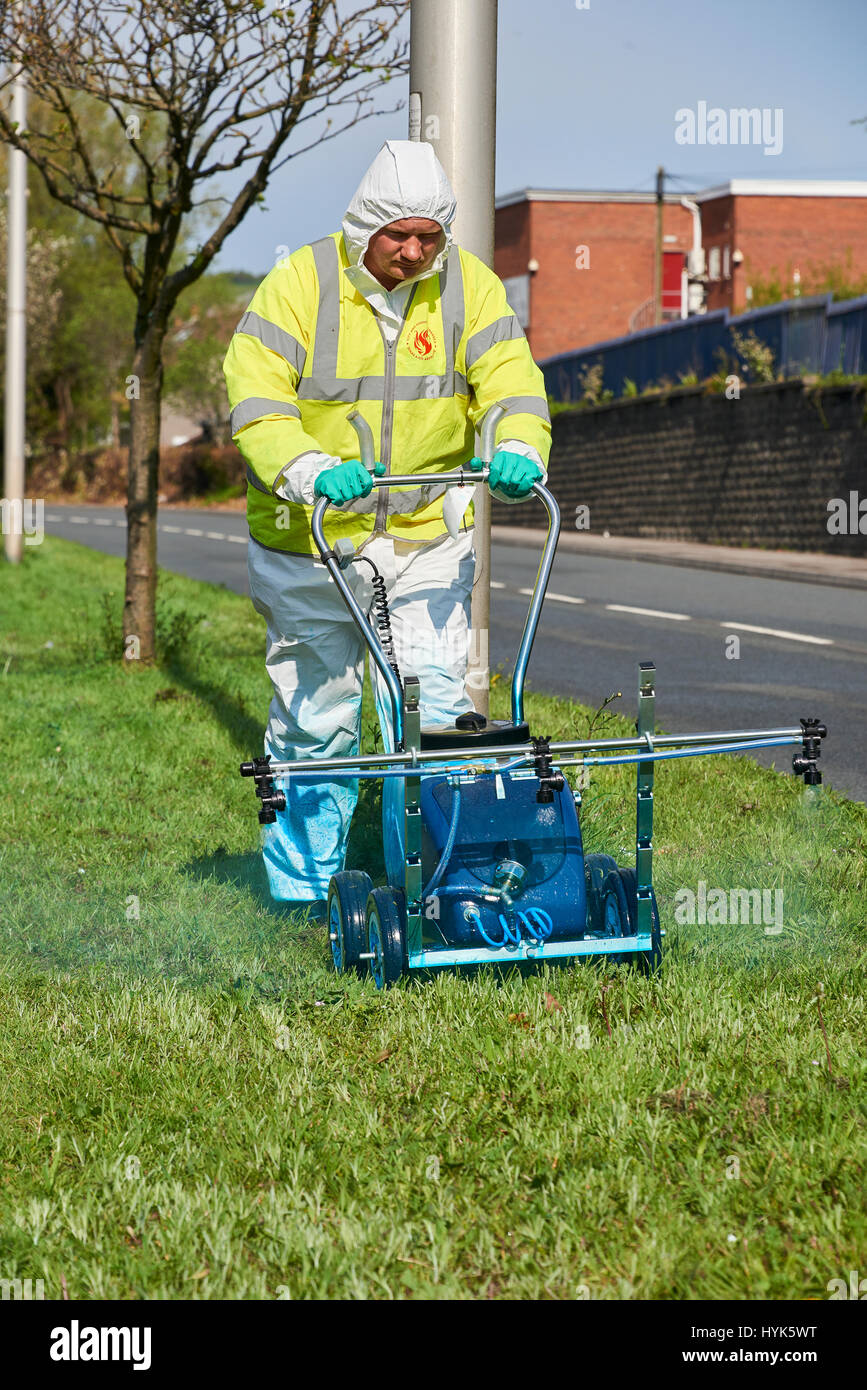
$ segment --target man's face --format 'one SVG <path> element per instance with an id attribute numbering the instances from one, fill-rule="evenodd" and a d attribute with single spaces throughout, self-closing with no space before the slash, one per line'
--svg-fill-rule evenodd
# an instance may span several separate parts
<path id="1" fill-rule="evenodd" d="M 388 290 L 426 270 L 433 262 L 445 243 L 445 234 L 440 224 L 432 220 L 418 217 L 409 217 L 389 224 L 371 236 L 364 258 L 364 265 Z"/>

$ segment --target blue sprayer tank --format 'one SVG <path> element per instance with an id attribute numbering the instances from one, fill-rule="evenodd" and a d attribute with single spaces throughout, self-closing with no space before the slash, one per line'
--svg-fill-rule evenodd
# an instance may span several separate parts
<path id="1" fill-rule="evenodd" d="M 456 946 L 485 944 L 474 918 L 481 914 L 482 926 L 496 941 L 503 933 L 498 921 L 503 905 L 483 898 L 494 882 L 497 866 L 506 861 L 516 862 L 526 871 L 521 890 L 513 894 L 515 908 L 525 913 L 534 908 L 543 909 L 553 923 L 549 940 L 567 939 L 585 931 L 586 895 L 581 834 L 574 797 L 566 783 L 548 803 L 538 803 L 539 778 L 533 773 L 516 772 L 481 777 L 460 786 L 460 807 L 455 841 L 446 869 L 432 895 L 437 901 L 423 904 L 425 940 Z M 421 788 L 423 885 L 430 883 L 447 841 L 452 815 L 454 791 L 448 776 L 423 778 Z M 402 817 L 397 813 L 384 821 L 386 864 L 391 886 L 403 887 Z M 402 795 L 392 801 L 402 803 Z"/>

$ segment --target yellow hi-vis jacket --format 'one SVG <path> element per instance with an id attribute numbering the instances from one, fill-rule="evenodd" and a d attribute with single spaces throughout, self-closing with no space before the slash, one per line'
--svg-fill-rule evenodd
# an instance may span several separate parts
<path id="1" fill-rule="evenodd" d="M 474 453 L 474 432 L 493 403 L 507 406 L 496 435 L 533 445 L 546 466 L 551 446 L 551 426 L 543 377 L 499 278 L 479 258 L 454 244 L 440 272 L 419 280 L 409 298 L 401 332 L 389 345 L 373 308 L 343 273 L 349 261 L 342 231 L 302 247 L 276 265 L 259 286 L 232 339 L 223 365 L 230 402 L 232 435 L 248 465 L 247 513 L 251 536 L 264 546 L 289 553 L 317 554 L 310 530 L 311 507 L 283 500 L 276 491 L 292 463 L 314 450 L 347 460 L 360 457 L 358 436 L 346 417 L 356 408 L 372 427 L 377 457 L 390 473 L 433 473 L 465 466 Z M 327 513 L 325 528 L 329 544 L 346 535 L 357 546 L 376 531 L 410 542 L 434 539 L 447 532 L 442 513 L 445 487 L 429 484 L 414 488 L 375 488 L 368 497 Z"/>

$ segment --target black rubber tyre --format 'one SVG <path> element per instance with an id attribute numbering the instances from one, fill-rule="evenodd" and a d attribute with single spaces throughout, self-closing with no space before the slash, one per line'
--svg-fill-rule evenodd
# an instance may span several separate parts
<path id="1" fill-rule="evenodd" d="M 635 871 L 631 868 L 622 868 L 607 876 L 603 892 L 603 910 L 606 935 L 634 935 L 637 928 L 637 895 Z M 645 974 L 652 974 L 658 969 L 661 961 L 661 930 L 659 913 L 655 893 L 651 889 L 651 950 L 646 952 L 635 952 L 632 956 L 632 963 Z"/>
<path id="2" fill-rule="evenodd" d="M 373 954 L 368 962 L 371 976 L 378 990 L 388 988 L 407 971 L 405 896 L 403 890 L 387 887 L 374 888 L 368 896 L 366 911 L 366 927 L 367 951 Z"/>
<path id="3" fill-rule="evenodd" d="M 351 971 L 363 973 L 364 964 L 359 958 L 364 948 L 366 903 L 372 887 L 370 876 L 361 871 L 342 871 L 333 876 L 329 885 L 326 913 L 326 918 L 334 967 L 339 974 Z"/>
<path id="4" fill-rule="evenodd" d="M 616 872 L 618 867 L 614 858 L 608 855 L 599 853 L 592 853 L 585 856 L 584 865 L 587 905 L 586 932 L 604 933 L 603 904 L 603 893 L 607 877 L 612 872 Z"/>

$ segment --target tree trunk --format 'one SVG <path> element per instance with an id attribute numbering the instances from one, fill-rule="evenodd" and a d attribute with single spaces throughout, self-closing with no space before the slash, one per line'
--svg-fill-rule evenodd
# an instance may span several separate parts
<path id="1" fill-rule="evenodd" d="M 126 583 L 123 621 L 124 661 L 151 664 L 155 656 L 155 620 L 157 541 L 157 504 L 162 376 L 162 349 L 166 326 L 152 319 L 143 335 L 137 340 L 132 377 L 127 379 L 130 402 L 130 440 L 128 470 Z"/>
<path id="2" fill-rule="evenodd" d="M 70 426 L 73 410 L 70 382 L 67 377 L 59 377 L 54 383 L 54 391 L 57 410 L 56 453 L 59 464 L 61 481 L 65 485 L 71 483 L 69 446 L 70 438 Z"/>

